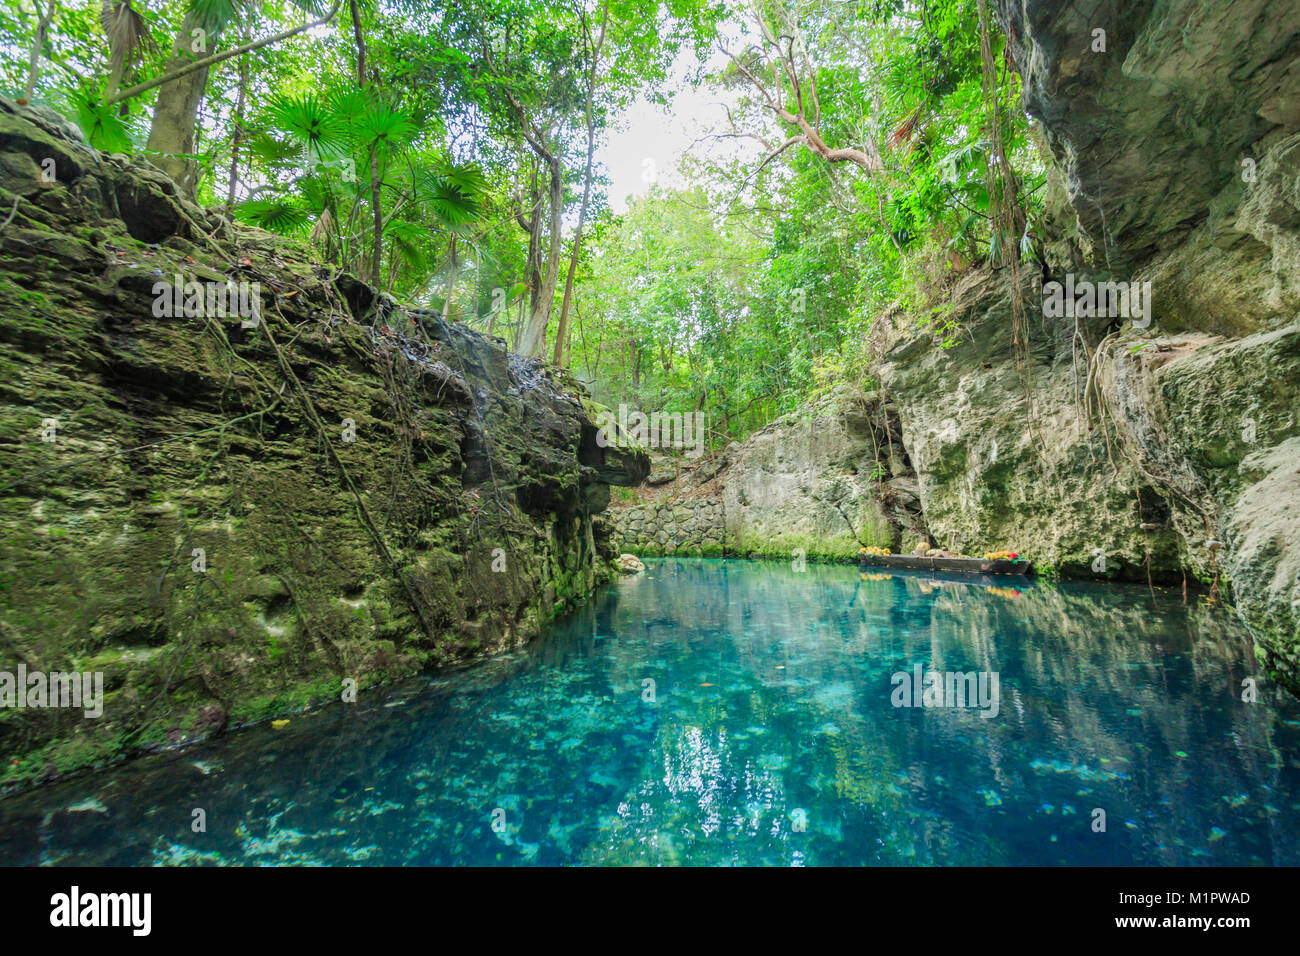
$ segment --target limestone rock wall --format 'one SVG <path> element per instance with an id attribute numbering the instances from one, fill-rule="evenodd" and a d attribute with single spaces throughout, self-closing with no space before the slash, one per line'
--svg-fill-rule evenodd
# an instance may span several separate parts
<path id="1" fill-rule="evenodd" d="M 98 154 L 54 118 L 0 101 L 0 205 L 14 217 L 0 233 L 0 672 L 102 672 L 107 696 L 98 720 L 67 709 L 0 709 L 0 784 L 46 777 L 131 752 L 199 739 L 236 723 L 297 711 L 315 700 L 337 699 L 348 677 L 360 687 L 523 642 L 607 576 L 612 552 L 602 514 L 612 482 L 636 485 L 649 471 L 642 453 L 600 446 L 580 388 L 542 365 L 509 356 L 502 342 L 376 296 L 369 287 L 309 260 L 305 248 L 258 230 L 238 229 L 177 197 L 173 183 L 144 163 Z M 260 321 L 232 314 L 157 315 L 155 288 L 179 275 L 197 282 L 256 281 L 262 290 Z"/>
<path id="2" fill-rule="evenodd" d="M 1300 6 L 1253 0 L 1108 0 L 1084 5 L 1057 0 L 995 0 L 1050 162 L 1047 213 L 1035 227 L 1046 250 L 1051 280 L 1151 282 L 1153 309 L 1149 327 L 1122 317 L 1051 319 L 1043 315 L 1041 287 L 1024 279 L 1023 351 L 1013 346 L 1011 291 L 1003 273 L 970 275 L 953 291 L 952 306 L 963 332 L 952 349 L 915 334 L 905 316 L 883 316 L 873 331 L 884 392 L 898 407 L 906 447 L 916 471 L 923 514 L 938 544 L 965 551 L 1012 548 L 1063 574 L 1222 585 L 1253 632 L 1264 667 L 1294 690 L 1300 689 L 1300 487 L 1300 291 Z M 1097 29 L 1106 31 L 1106 51 L 1092 50 Z"/>
<path id="3" fill-rule="evenodd" d="M 737 554 L 766 554 L 787 556 L 799 550 L 811 558 L 855 558 L 862 546 L 898 547 L 903 536 L 883 495 L 891 478 L 910 474 L 901 442 L 896 441 L 884 419 L 878 398 L 846 390 L 814 405 L 811 409 L 783 417 L 752 436 L 730 455 L 727 469 L 722 474 L 728 549 Z"/>
<path id="4" fill-rule="evenodd" d="M 855 558 L 863 545 L 909 549 L 929 536 L 919 512 L 919 493 L 894 407 L 877 396 L 845 387 L 802 412 L 785 416 L 713 458 L 681 468 L 679 476 L 636 505 L 611 509 L 615 540 L 626 550 L 641 554 L 755 555 L 837 560 Z"/>

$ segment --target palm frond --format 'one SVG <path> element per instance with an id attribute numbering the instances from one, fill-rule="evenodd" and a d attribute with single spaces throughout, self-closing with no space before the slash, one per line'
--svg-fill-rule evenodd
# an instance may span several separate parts
<path id="1" fill-rule="evenodd" d="M 325 243 L 337 236 L 337 231 L 333 215 L 327 207 L 321 214 L 311 232 L 310 238 L 313 243 Z"/>
<path id="2" fill-rule="evenodd" d="M 250 0 L 189 0 L 189 6 L 199 25 L 210 31 L 219 31 L 229 24 L 240 22 L 246 13 L 256 8 L 256 4 Z"/>
<path id="3" fill-rule="evenodd" d="M 293 5 L 308 14 L 314 18 L 318 18 L 325 13 L 329 6 L 327 0 L 289 0 Z M 358 0 L 358 6 L 364 8 L 365 4 L 362 0 Z"/>
<path id="4" fill-rule="evenodd" d="M 349 86 L 350 87 L 336 87 L 328 93 L 326 98 L 329 108 L 345 125 L 352 126 L 359 122 L 371 106 L 371 99 L 365 92 Z"/>
<path id="5" fill-rule="evenodd" d="M 346 130 L 337 115 L 313 92 L 294 96 L 276 95 L 267 107 L 268 126 L 287 133 L 306 149 L 311 158 L 323 158 L 341 155 L 346 149 Z"/>
<path id="6" fill-rule="evenodd" d="M 134 145 L 129 129 L 123 122 L 116 109 L 104 106 L 98 91 L 86 87 L 68 93 L 68 104 L 71 112 L 90 145 L 99 150 L 110 153 L 132 153 Z"/>
<path id="7" fill-rule="evenodd" d="M 301 196 L 307 205 L 314 210 L 328 210 L 334 197 L 328 178 L 316 175 L 312 175 L 302 179 L 299 184 Z"/>
<path id="8" fill-rule="evenodd" d="M 404 147 L 418 130 L 411 117 L 403 111 L 381 104 L 370 104 L 357 123 L 357 128 L 363 142 L 367 148 L 382 146 L 395 151 Z"/>
<path id="9" fill-rule="evenodd" d="M 412 269 L 418 272 L 426 272 L 428 268 L 428 258 L 426 253 L 429 237 L 428 231 L 416 223 L 405 221 L 397 221 L 389 224 L 384 231 L 384 238 L 390 241 L 392 246 Z"/>
<path id="10" fill-rule="evenodd" d="M 133 8 L 130 0 L 103 0 L 100 11 L 100 21 L 110 51 L 109 70 L 111 76 L 119 78 L 138 64 L 142 53 L 155 50 L 156 44 L 144 16 Z"/>
<path id="11" fill-rule="evenodd" d="M 269 133 L 265 131 L 258 131 L 251 134 L 244 140 L 243 149 L 250 155 L 270 165 L 284 162 L 299 156 L 301 152 L 301 146 L 290 142 L 283 142 L 275 138 Z"/>
<path id="12" fill-rule="evenodd" d="M 486 187 L 486 180 L 481 170 L 474 166 L 464 165 L 425 168 L 417 178 L 416 196 L 427 205 L 441 225 L 450 229 L 461 229 L 481 217 Z"/>
<path id="13" fill-rule="evenodd" d="M 289 198 L 251 200 L 241 203 L 234 208 L 238 219 L 282 235 L 297 235 L 303 232 L 311 218 L 311 213 L 298 199 Z"/>

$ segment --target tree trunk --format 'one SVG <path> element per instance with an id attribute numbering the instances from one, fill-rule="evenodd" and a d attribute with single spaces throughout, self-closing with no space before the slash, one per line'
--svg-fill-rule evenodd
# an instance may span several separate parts
<path id="1" fill-rule="evenodd" d="M 584 16 L 584 35 L 587 39 L 591 57 L 585 115 L 587 130 L 587 155 L 584 176 L 584 190 L 574 237 L 559 321 L 553 359 L 555 365 L 562 365 L 569 333 L 568 320 L 572 302 L 574 281 L 591 193 L 595 146 L 594 101 L 601 50 L 603 46 L 608 12 L 608 3 L 602 5 L 602 20 L 599 39 L 592 45 Z"/>
<path id="2" fill-rule="evenodd" d="M 580 310 L 574 302 L 574 314 L 585 361 L 588 380 L 594 381 L 596 372 L 600 368 L 601 348 L 602 343 L 598 339 L 594 360 L 587 343 Z"/>
<path id="3" fill-rule="evenodd" d="M 451 237 L 449 258 L 450 260 L 448 285 L 442 315 L 444 322 L 450 322 L 452 299 L 454 294 L 458 263 L 457 262 L 457 253 L 456 236 Z"/>
<path id="4" fill-rule="evenodd" d="M 541 226 L 541 197 L 537 179 L 537 173 L 534 165 L 533 176 L 530 186 L 530 215 L 526 225 L 529 235 L 529 245 L 526 264 L 527 272 L 526 279 L 529 291 L 529 315 L 536 311 L 541 291 L 542 279 Z"/>
<path id="5" fill-rule="evenodd" d="M 228 218 L 232 215 L 238 178 L 239 151 L 243 136 L 243 127 L 248 76 L 247 60 L 241 57 L 239 61 L 239 84 L 231 149 L 231 161 L 228 179 L 226 208 L 225 213 Z"/>
<path id="6" fill-rule="evenodd" d="M 584 189 L 575 234 L 573 240 L 553 357 L 554 364 L 562 365 L 568 337 L 568 319 L 573 299 L 573 289 L 586 216 L 589 205 L 591 191 L 595 148 L 594 135 L 594 127 L 589 109 L 588 116 L 588 147 L 584 181 Z"/>
<path id="7" fill-rule="evenodd" d="M 542 357 L 546 332 L 554 301 L 562 250 L 562 215 L 564 194 L 561 163 L 557 157 L 552 156 L 547 163 L 549 174 L 550 246 L 545 277 L 533 313 L 530 317 L 521 350 L 528 357 Z"/>
<path id="8" fill-rule="evenodd" d="M 381 180 L 379 174 L 378 145 L 371 152 L 369 165 L 373 222 L 372 235 L 372 260 L 370 266 L 370 280 L 377 290 L 382 288 L 383 222 L 381 195 Z M 357 53 L 357 72 L 358 88 L 363 89 L 367 87 L 366 66 L 366 50 L 359 12 L 356 0 L 349 0 L 349 4 Z"/>
<path id="9" fill-rule="evenodd" d="M 193 160 L 182 154 L 193 154 L 195 150 L 195 132 L 198 110 L 204 95 L 210 68 L 206 66 L 188 72 L 160 86 L 147 143 L 148 149 L 156 153 L 149 160 L 175 181 L 183 194 L 192 199 L 197 195 L 198 167 Z M 185 17 L 176 38 L 172 54 L 165 69 L 165 74 L 181 69 L 207 53 L 195 53 L 191 47 L 195 41 L 190 33 L 200 27 L 201 17 L 192 10 Z"/>
<path id="10" fill-rule="evenodd" d="M 30 101 L 34 94 L 36 84 L 40 74 L 40 64 L 41 52 L 44 47 L 50 24 L 55 14 L 56 0 L 50 0 L 46 13 L 40 17 L 29 58 L 28 74 L 24 90 L 24 99 Z"/>
<path id="11" fill-rule="evenodd" d="M 350 11 L 357 50 L 357 74 L 359 87 L 364 88 L 366 81 L 365 59 L 366 55 L 362 29 L 356 0 L 349 0 Z"/>
<path id="12" fill-rule="evenodd" d="M 372 281 L 377 289 L 381 289 L 381 271 L 383 251 L 383 221 L 381 197 L 381 183 L 378 166 L 378 144 L 371 152 L 370 165 L 371 187 L 371 200 L 373 215 L 373 259 L 371 269 Z"/>

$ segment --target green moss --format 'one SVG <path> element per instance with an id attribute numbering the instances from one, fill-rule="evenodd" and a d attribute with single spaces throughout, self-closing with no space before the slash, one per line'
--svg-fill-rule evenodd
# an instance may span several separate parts
<path id="1" fill-rule="evenodd" d="M 549 446 L 530 426 L 539 401 L 560 418 L 575 418 L 573 398 L 600 412 L 577 382 L 556 369 L 524 397 L 513 392 L 507 356 L 495 342 L 459 334 L 439 343 L 439 361 L 466 382 L 470 395 L 488 394 L 486 430 L 491 480 L 468 488 L 463 400 L 443 379 L 376 345 L 366 330 L 337 311 L 341 300 L 313 277 L 310 253 L 296 242 L 240 227 L 239 245 L 218 250 L 172 239 L 154 249 L 114 229 L 115 218 L 78 220 L 82 206 L 50 205 L 31 234 L 31 254 L 0 256 L 0 375 L 9 386 L 0 399 L 0 483 L 12 484 L 0 502 L 0 601 L 7 641 L 0 649 L 0 668 L 12 669 L 15 651 L 35 667 L 103 671 L 107 693 L 102 720 L 26 711 L 0 713 L 1 782 L 28 781 L 203 737 L 218 727 L 274 718 L 338 698 L 345 676 L 366 688 L 527 639 L 609 577 L 608 554 L 593 553 L 584 475 L 570 446 Z M 250 332 L 235 318 L 213 322 L 153 318 L 150 272 L 220 276 L 240 258 L 250 259 L 265 288 L 279 287 L 274 330 L 327 435 L 321 436 L 295 387 L 276 395 L 283 371 L 263 326 Z M 105 165 L 89 170 L 109 196 L 136 174 Z M 0 125 L 15 142 L 49 138 L 2 115 Z M 126 261 L 104 270 L 101 247 L 107 243 Z M 59 421 L 57 442 L 39 440 L 45 418 Z M 509 553 L 509 572 L 491 571 L 496 549 Z M 141 202 L 170 203 L 157 189 L 141 187 Z M 342 441 L 344 418 L 357 424 L 357 441 Z M 206 572 L 191 569 L 195 548 L 205 552 Z"/>
<path id="2" fill-rule="evenodd" d="M 856 560 L 862 546 L 872 546 L 893 548 L 893 530 L 886 525 L 884 528 L 868 525 L 864 534 L 863 543 L 846 532 L 837 534 L 818 536 L 798 534 L 778 534 L 774 536 L 762 536 L 751 534 L 741 534 L 728 543 L 732 553 L 765 557 L 792 558 L 799 551 L 806 559 L 832 561 Z"/>

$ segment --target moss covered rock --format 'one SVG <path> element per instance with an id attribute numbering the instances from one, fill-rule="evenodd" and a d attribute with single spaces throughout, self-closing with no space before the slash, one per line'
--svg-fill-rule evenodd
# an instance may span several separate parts
<path id="1" fill-rule="evenodd" d="M 261 231 L 240 229 L 177 198 L 173 184 L 146 165 L 99 155 L 49 119 L 6 103 L 0 110 L 0 203 L 15 213 L 0 246 L 0 670 L 103 672 L 106 700 L 99 720 L 66 708 L 0 709 L 0 784 L 43 778 L 143 749 L 191 742 L 234 724 L 277 716 L 417 671 L 524 642 L 608 575 L 613 555 L 601 520 L 610 482 L 637 484 L 649 470 L 645 455 L 634 449 L 600 447 L 580 388 L 548 367 L 509 355 L 501 342 L 401 305 L 311 259 L 308 249 Z M 257 316 L 203 307 L 197 314 L 165 315 L 158 292 L 180 276 L 183 282 L 247 284 L 260 292 Z"/>

